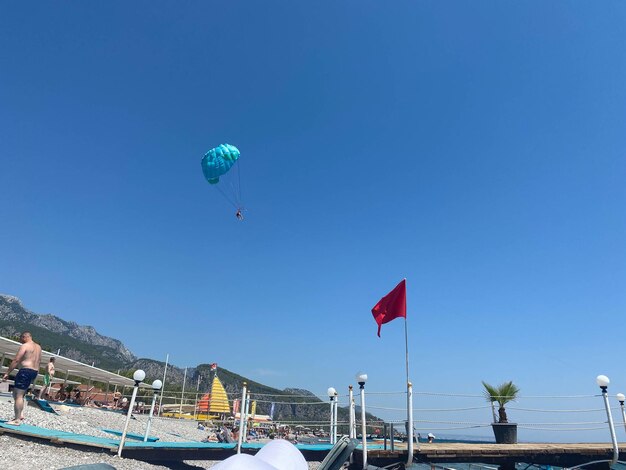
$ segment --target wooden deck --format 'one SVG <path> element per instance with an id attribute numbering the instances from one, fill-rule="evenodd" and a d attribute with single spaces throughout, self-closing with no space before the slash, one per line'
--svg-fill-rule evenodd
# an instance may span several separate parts
<path id="1" fill-rule="evenodd" d="M 609 460 L 614 456 L 611 443 L 535 443 L 501 444 L 436 443 L 420 444 L 418 448 L 414 449 L 414 462 L 419 463 L 445 464 L 466 463 L 480 463 L 510 468 L 514 463 L 532 463 L 565 467 L 569 467 L 597 460 Z M 400 461 L 406 461 L 407 450 L 368 450 L 368 463 L 381 466 Z M 620 460 L 626 460 L 626 443 L 621 443 L 620 448 Z M 362 452 L 358 449 L 355 456 L 358 463 L 362 462 Z M 606 467 L 605 464 L 598 467 Z"/>
<path id="2" fill-rule="evenodd" d="M 610 460 L 613 456 L 612 444 L 602 443 L 531 443 L 507 444 L 431 443 L 433 444 L 420 444 L 414 449 L 413 462 L 420 463 L 453 466 L 460 463 L 481 463 L 511 469 L 515 463 L 531 463 L 564 467 L 570 467 L 598 460 Z M 236 452 L 236 444 L 214 444 L 194 442 L 127 442 L 123 452 L 124 457 L 151 462 L 168 462 L 187 460 L 223 460 Z M 117 452 L 119 441 L 39 428 L 25 424 L 18 427 L 9 426 L 0 421 L 0 434 L 7 434 L 24 439 L 32 439 L 83 450 L 113 453 Z M 407 461 L 407 448 L 392 451 L 368 446 L 368 464 L 382 466 Z M 322 461 L 330 449 L 330 445 L 297 445 L 306 459 L 312 461 Z M 252 443 L 243 445 L 242 452 L 254 454 L 261 448 L 262 444 Z M 354 465 L 350 468 L 362 468 L 362 450 L 358 447 L 354 454 Z M 626 443 L 621 443 L 620 460 L 626 460 Z M 595 468 L 608 468 L 607 464 L 600 464 Z"/>

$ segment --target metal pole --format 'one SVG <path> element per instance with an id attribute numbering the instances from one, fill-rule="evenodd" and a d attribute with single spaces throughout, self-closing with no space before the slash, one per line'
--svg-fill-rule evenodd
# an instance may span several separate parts
<path id="1" fill-rule="evenodd" d="M 118 454 L 117 452 L 118 457 L 121 457 L 122 450 L 125 442 L 126 438 L 127 431 L 135 401 L 139 385 L 139 381 L 136 381 L 133 390 L 124 428 L 120 443 L 118 449 Z"/>
<path id="2" fill-rule="evenodd" d="M 395 444 L 394 441 L 394 433 L 395 435 L 394 428 L 394 424 L 392 423 L 390 423 L 390 450 L 393 451 L 394 451 Z"/>
<path id="3" fill-rule="evenodd" d="M 152 402 L 148 421 L 147 422 L 146 429 L 143 441 L 147 442 L 150 429 L 155 406 L 158 393 L 158 391 L 155 391 Z"/>
<path id="4" fill-rule="evenodd" d="M 163 396 L 165 392 L 166 377 L 167 369 L 169 358 L 169 354 L 167 354 L 165 364 L 163 378 L 162 384 L 163 382 L 162 389 L 163 391 L 160 396 L 159 401 L 159 408 L 158 413 L 160 417 L 162 413 L 162 402 Z"/>
<path id="5" fill-rule="evenodd" d="M 412 465 L 413 459 L 413 394 L 412 383 L 408 381 L 407 386 L 407 407 L 408 421 L 407 444 L 407 466 Z"/>
<path id="6" fill-rule="evenodd" d="M 336 411 L 338 411 L 339 401 L 339 396 L 335 395 L 335 409 L 333 415 L 333 444 L 337 444 L 337 415 L 340 414 Z"/>
<path id="7" fill-rule="evenodd" d="M 114 389 L 114 394 L 118 392 L 117 391 L 118 386 L 116 382 Z M 120 371 L 118 368 L 117 375 L 119 376 Z"/>
<path id="8" fill-rule="evenodd" d="M 624 400 L 620 400 L 619 405 L 622 409 L 622 418 L 624 421 L 624 430 L 626 430 L 626 413 L 624 410 Z"/>
<path id="9" fill-rule="evenodd" d="M 183 385 L 181 395 L 181 401 L 179 411 L 179 420 L 182 416 L 182 409 L 184 397 L 185 386 L 186 382 L 187 368 L 185 368 Z"/>
<path id="10" fill-rule="evenodd" d="M 383 424 L 383 449 L 386 450 L 387 450 L 387 446 L 388 430 L 388 425 L 385 421 Z"/>
<path id="11" fill-rule="evenodd" d="M 406 370 L 407 382 L 409 382 L 410 381 L 409 376 L 409 362 L 408 341 L 408 329 L 406 315 L 405 316 L 405 350 Z"/>
<path id="12" fill-rule="evenodd" d="M 408 328 L 406 310 L 405 311 L 405 346 L 406 366 L 407 388 L 407 419 L 409 428 L 407 434 L 407 465 L 411 465 L 413 460 L 413 425 L 412 402 L 412 385 L 410 381 L 409 374 Z M 405 309 L 406 307 L 406 290 L 405 292 Z M 406 282 L 406 277 L 404 281 Z"/>
<path id="13" fill-rule="evenodd" d="M 245 405 L 245 419 L 243 425 L 244 425 L 243 434 L 243 442 L 247 442 L 248 420 L 249 415 L 250 413 L 251 399 L 251 395 L 249 391 L 248 391 L 246 400 Z"/>
<path id="14" fill-rule="evenodd" d="M 246 387 L 246 381 L 243 384 L 241 404 L 240 411 L 240 417 L 239 432 L 237 446 L 237 454 L 241 453 L 242 439 L 242 435 L 244 419 L 244 406 L 246 398 L 246 392 L 247 394 Z"/>
<path id="15" fill-rule="evenodd" d="M 330 398 L 330 424 L 329 433 L 330 445 L 334 444 L 333 436 L 334 414 L 334 395 L 328 398 Z"/>
<path id="16" fill-rule="evenodd" d="M 491 406 L 493 421 L 493 423 L 497 423 L 498 421 L 498 420 L 495 409 L 494 401 L 492 401 L 490 402 Z"/>
<path id="17" fill-rule="evenodd" d="M 353 392 L 353 388 L 351 384 L 349 387 L 349 438 L 356 438 L 355 423 L 355 406 Z"/>
<path id="18" fill-rule="evenodd" d="M 367 464 L 367 452 L 366 429 L 366 422 L 365 401 L 364 382 L 359 383 L 360 387 L 361 411 L 361 422 L 362 441 L 363 463 L 363 469 L 366 470 L 368 465 Z"/>
<path id="19" fill-rule="evenodd" d="M 198 374 L 198 378 L 195 403 L 194 411 L 194 415 L 199 421 L 200 419 L 201 413 L 199 409 L 198 408 L 198 396 L 199 388 L 201 380 L 201 376 L 202 375 Z"/>
<path id="20" fill-rule="evenodd" d="M 613 448 L 613 458 L 611 461 L 610 466 L 612 466 L 618 461 L 619 455 L 619 450 L 613 421 L 610 409 L 607 390 L 606 386 L 601 387 L 601 388 L 607 416 L 612 442 Z"/>

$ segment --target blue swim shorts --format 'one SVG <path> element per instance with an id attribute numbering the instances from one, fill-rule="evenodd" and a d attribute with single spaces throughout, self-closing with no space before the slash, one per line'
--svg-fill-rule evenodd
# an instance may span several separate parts
<path id="1" fill-rule="evenodd" d="M 37 377 L 38 371 L 33 369 L 25 368 L 21 368 L 18 372 L 14 380 L 14 388 L 22 390 L 27 390 L 36 377 Z"/>

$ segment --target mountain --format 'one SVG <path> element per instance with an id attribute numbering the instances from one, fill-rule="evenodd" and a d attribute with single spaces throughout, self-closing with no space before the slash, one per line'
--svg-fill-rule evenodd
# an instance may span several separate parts
<path id="1" fill-rule="evenodd" d="M 93 327 L 79 325 L 74 322 L 69 322 L 51 314 L 39 315 L 25 309 L 20 300 L 16 297 L 0 294 L 0 335 L 7 337 L 16 337 L 23 331 L 30 331 L 45 350 L 54 351 L 61 349 L 61 355 L 86 363 L 93 363 L 97 367 L 111 370 L 122 369 L 129 363 L 136 360 L 136 356 L 118 340 L 98 334 Z"/>
<path id="2" fill-rule="evenodd" d="M 218 368 L 217 374 L 228 395 L 232 399 L 241 398 L 242 390 L 242 384 L 246 381 L 247 389 L 257 402 L 257 413 L 268 415 L 274 402 L 273 419 L 287 421 L 310 421 L 324 422 L 328 420 L 328 401 L 323 401 L 310 391 L 304 389 L 288 388 L 281 390 L 254 381 L 223 368 Z M 215 372 L 211 372 L 209 364 L 200 364 L 196 367 L 187 369 L 185 396 L 189 397 L 188 393 L 197 390 L 198 398 L 210 390 L 210 386 Z M 145 382 L 149 383 L 157 378 L 162 380 L 165 362 L 142 358 L 132 363 L 128 375 L 132 375 L 132 370 L 141 369 L 146 372 Z M 168 365 L 167 376 L 168 387 L 182 392 L 182 384 L 185 373 L 184 369 Z M 338 420 L 345 423 L 349 420 L 348 407 L 338 407 Z M 380 419 L 368 413 L 369 419 L 376 420 Z M 163 401 L 168 404 L 168 399 Z M 172 383 L 178 386 L 172 387 Z"/>
<path id="3" fill-rule="evenodd" d="M 156 379 L 163 379 L 164 362 L 146 358 L 137 358 L 121 341 L 101 335 L 91 326 L 83 326 L 73 322 L 69 322 L 50 314 L 40 315 L 27 310 L 18 298 L 0 294 L 0 336 L 15 338 L 23 331 L 30 331 L 35 339 L 45 350 L 56 351 L 60 349 L 62 355 L 85 363 L 93 363 L 97 367 L 121 373 L 131 377 L 134 370 L 141 369 L 146 372 L 146 384 Z M 324 422 L 328 420 L 328 402 L 321 400 L 308 390 L 290 388 L 279 390 L 254 381 L 223 368 L 219 368 L 217 373 L 230 398 L 240 398 L 242 391 L 242 384 L 246 381 L 248 390 L 257 400 L 257 414 L 269 414 L 274 402 L 274 419 L 280 420 Z M 186 392 L 197 390 L 199 397 L 210 389 L 213 374 L 210 370 L 210 364 L 201 364 L 187 370 L 185 385 Z M 181 392 L 186 371 L 169 363 L 167 370 L 167 391 Z M 348 409 L 340 407 L 338 411 L 339 421 L 348 421 Z M 371 420 L 379 418 L 370 415 Z M 164 403 L 171 401 L 164 399 Z"/>

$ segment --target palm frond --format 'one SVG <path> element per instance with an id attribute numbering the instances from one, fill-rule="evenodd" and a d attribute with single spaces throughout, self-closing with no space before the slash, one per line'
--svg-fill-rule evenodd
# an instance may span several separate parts
<path id="1" fill-rule="evenodd" d="M 495 387 L 482 381 L 482 383 L 485 389 L 484 393 L 485 399 L 489 402 L 497 401 L 502 409 L 505 404 L 516 399 L 519 393 L 519 388 L 510 381 L 501 384 Z"/>

